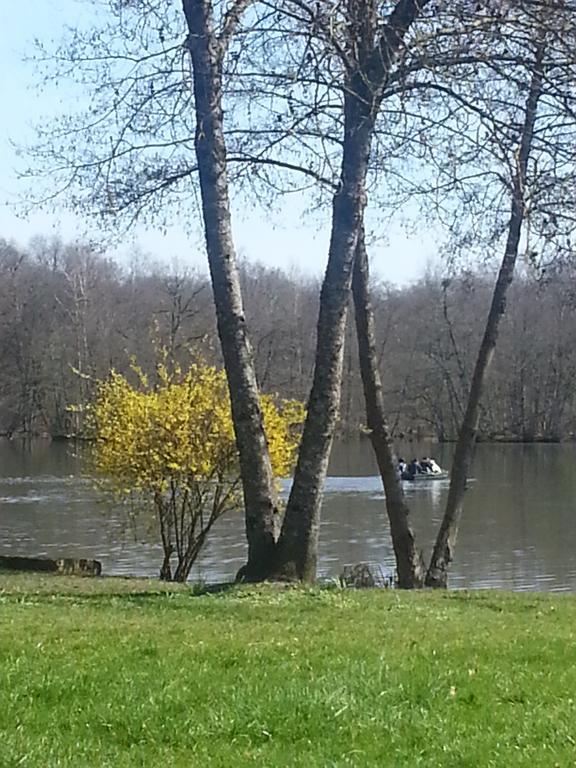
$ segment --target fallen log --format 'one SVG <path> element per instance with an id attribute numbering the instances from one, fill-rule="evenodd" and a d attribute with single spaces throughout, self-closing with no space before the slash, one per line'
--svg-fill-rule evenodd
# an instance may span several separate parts
<path id="1" fill-rule="evenodd" d="M 99 561 L 90 559 L 61 558 L 57 559 L 24 557 L 18 556 L 4 556 L 0 555 L 0 570 L 9 570 L 35 572 L 49 572 L 67 575 L 100 576 L 102 571 L 102 566 Z"/>

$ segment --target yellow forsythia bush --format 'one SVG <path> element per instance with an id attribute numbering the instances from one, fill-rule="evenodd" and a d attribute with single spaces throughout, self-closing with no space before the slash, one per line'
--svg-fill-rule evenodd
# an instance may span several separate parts
<path id="1" fill-rule="evenodd" d="M 238 508 L 242 503 L 238 458 L 225 372 L 208 365 L 194 364 L 186 371 L 177 370 L 170 374 L 164 365 L 158 367 L 158 380 L 153 387 L 141 370 L 133 366 L 138 385 L 132 385 L 125 376 L 113 371 L 106 380 L 97 384 L 96 397 L 89 411 L 89 423 L 94 436 L 92 464 L 98 475 L 107 479 L 116 494 L 135 494 L 153 502 L 158 519 L 164 551 L 161 578 L 185 580 L 213 523 L 229 509 Z M 304 419 L 304 406 L 296 401 L 280 400 L 270 395 L 263 395 L 261 401 L 273 470 L 277 478 L 289 475 L 293 467 L 299 441 L 299 428 Z M 176 571 L 172 572 L 171 560 L 174 554 L 177 559 Z"/>

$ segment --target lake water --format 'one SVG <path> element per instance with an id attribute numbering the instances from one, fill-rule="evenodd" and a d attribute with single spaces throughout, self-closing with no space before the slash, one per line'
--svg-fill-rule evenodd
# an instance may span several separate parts
<path id="1" fill-rule="evenodd" d="M 492 445 L 480 444 L 477 450 L 450 582 L 452 587 L 576 591 L 576 445 Z M 127 523 L 124 511 L 105 505 L 82 472 L 82 462 L 68 445 L 45 442 L 26 443 L 0 441 L 0 553 L 35 556 L 96 558 L 102 561 L 105 574 L 158 575 L 160 550 L 142 527 L 136 531 Z M 324 500 L 320 544 L 320 576 L 337 576 L 345 565 L 368 561 L 388 575 L 394 568 L 394 559 L 389 538 L 382 489 L 368 440 L 335 446 Z M 231 515 L 220 520 L 191 577 L 213 582 L 231 579 L 244 561 L 245 550 L 242 515 Z M 440 481 L 406 486 L 419 547 L 429 556 L 445 501 L 448 482 Z M 424 444 L 401 447 L 406 457 L 431 454 L 444 466 L 449 466 L 452 447 Z"/>

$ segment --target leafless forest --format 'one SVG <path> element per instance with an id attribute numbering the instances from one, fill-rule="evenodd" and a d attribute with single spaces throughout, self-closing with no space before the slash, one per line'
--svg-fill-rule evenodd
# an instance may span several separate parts
<path id="1" fill-rule="evenodd" d="M 163 347 L 183 362 L 198 354 L 209 361 L 221 362 L 208 276 L 140 263 L 125 268 L 92 247 L 37 238 L 24 250 L 0 240 L 0 432 L 5 435 L 47 435 L 56 437 L 74 434 L 78 425 L 68 406 L 86 401 L 92 391 L 91 379 L 106 376 L 111 367 L 128 372 L 132 358 L 153 374 L 155 350 Z M 394 435 L 452 440 L 457 434 L 494 281 L 494 273 L 487 268 L 474 272 L 462 271 L 449 278 L 444 274 L 428 274 L 412 286 L 399 288 L 375 282 L 372 286 L 381 372 Z M 576 418 L 573 381 L 576 373 L 576 299 L 573 266 L 563 263 L 542 273 L 526 268 L 512 287 L 509 304 L 482 411 L 480 436 L 485 439 L 560 440 L 574 437 Z M 244 262 L 240 273 L 261 390 L 306 400 L 313 372 L 319 288 L 316 280 Z M 345 434 L 358 434 L 366 420 L 354 330 L 348 325 L 340 427 Z"/>

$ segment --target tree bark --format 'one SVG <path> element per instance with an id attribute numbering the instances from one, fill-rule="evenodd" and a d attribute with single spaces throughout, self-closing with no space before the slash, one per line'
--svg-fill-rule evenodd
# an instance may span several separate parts
<path id="1" fill-rule="evenodd" d="M 226 149 L 223 125 L 221 69 L 222 47 L 214 31 L 211 2 L 207 0 L 182 0 L 189 32 L 187 43 L 192 62 L 196 120 L 195 147 L 198 165 L 206 243 L 216 311 L 218 331 L 228 380 L 236 439 L 239 453 L 245 510 L 246 532 L 248 544 L 248 559 L 240 574 L 244 580 L 260 580 L 267 577 L 274 563 L 279 524 L 276 491 L 264 428 L 252 351 L 247 332 L 232 232 L 227 173 Z"/>
<path id="2" fill-rule="evenodd" d="M 365 204 L 365 182 L 374 122 L 369 104 L 354 90 L 346 96 L 343 164 L 339 189 L 333 199 L 332 226 L 328 264 L 321 292 L 314 376 L 300 450 L 279 544 L 279 560 L 281 575 L 287 579 L 315 580 L 321 501 L 334 430 L 338 418 L 341 390 L 345 329 L 355 249 Z"/>
<path id="3" fill-rule="evenodd" d="M 414 535 L 409 522 L 409 509 L 406 505 L 396 457 L 386 421 L 381 380 L 379 372 L 375 339 L 374 320 L 369 290 L 369 268 L 363 230 L 357 241 L 352 284 L 358 344 L 360 367 L 365 399 L 367 424 L 385 492 L 386 506 L 397 567 L 398 587 L 408 589 L 422 587 L 424 578 L 424 570 L 421 556 L 416 549 Z"/>
<path id="4" fill-rule="evenodd" d="M 426 586 L 446 589 L 449 567 L 453 557 L 453 553 L 462 514 L 463 502 L 477 435 L 482 394 L 488 371 L 494 355 L 501 319 L 505 313 L 507 293 L 512 282 L 519 248 L 522 226 L 525 217 L 524 188 L 528 162 L 533 140 L 539 99 L 542 93 L 543 77 L 542 64 L 545 46 L 540 42 L 536 51 L 535 63 L 525 108 L 524 121 L 512 184 L 512 204 L 506 245 L 495 287 L 483 337 L 476 361 L 465 413 L 459 433 L 454 456 L 448 497 L 444 516 L 438 533 L 426 578 Z"/>
<path id="5" fill-rule="evenodd" d="M 342 165 L 339 186 L 333 200 L 332 225 L 327 268 L 321 292 L 314 374 L 300 450 L 279 544 L 279 574 L 286 579 L 315 580 L 322 494 L 335 427 L 338 416 L 341 393 L 345 329 L 356 245 L 362 222 L 366 199 L 365 183 L 375 123 L 385 85 L 407 31 L 418 17 L 429 0 L 398 0 L 384 25 L 377 24 L 376 3 L 355 1 L 349 4 L 350 55 L 356 56 L 352 68 L 349 60 L 344 99 L 344 131 Z"/>

